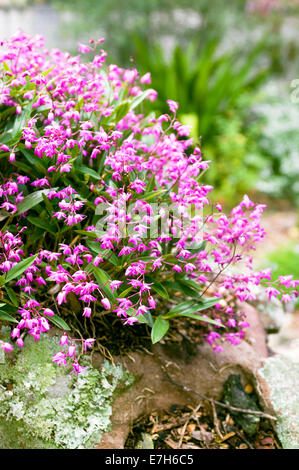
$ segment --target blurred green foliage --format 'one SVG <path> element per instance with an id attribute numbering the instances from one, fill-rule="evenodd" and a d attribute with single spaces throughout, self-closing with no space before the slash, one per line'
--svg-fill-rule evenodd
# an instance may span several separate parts
<path id="1" fill-rule="evenodd" d="M 260 64 L 265 41 L 260 42 L 244 57 L 233 51 L 228 51 L 219 55 L 219 41 L 212 40 L 196 50 L 192 42 L 185 50 L 177 45 L 168 61 L 161 45 L 155 45 L 144 55 L 145 44 L 136 37 L 136 66 L 143 74 L 150 69 L 152 80 L 152 87 L 158 91 L 158 99 L 150 106 L 161 114 L 169 112 L 167 98 L 179 102 L 178 116 L 182 123 L 192 127 L 192 135 L 197 141 L 200 136 L 203 155 L 206 160 L 211 160 L 211 167 L 203 179 L 215 187 L 215 196 L 220 200 L 233 203 L 236 196 L 249 190 L 255 182 L 257 173 L 263 164 L 258 157 L 255 141 L 254 124 L 250 119 L 249 106 L 258 101 L 260 97 L 259 90 L 269 75 L 269 70 Z"/>
<path id="2" fill-rule="evenodd" d="M 252 110 L 258 123 L 258 131 L 256 134 L 256 140 L 263 163 L 262 171 L 256 186 L 258 190 L 269 195 L 274 199 L 287 199 L 291 201 L 298 207 L 299 205 L 299 134 L 298 130 L 299 122 L 299 103 L 292 102 L 290 94 L 291 87 L 287 88 L 271 82 L 267 89 L 267 98 L 254 106 Z"/>
<path id="3" fill-rule="evenodd" d="M 130 57 L 135 58 L 135 48 L 131 38 L 133 34 L 142 39 L 146 46 L 145 54 L 154 41 L 161 41 L 166 38 L 175 37 L 177 42 L 183 46 L 187 45 L 191 40 L 196 42 L 199 38 L 208 40 L 222 36 L 232 13 L 237 14 L 243 12 L 245 3 L 239 0 L 230 0 L 230 7 L 221 11 L 217 8 L 211 6 L 210 0 L 83 0 L 48 0 L 60 10 L 68 13 L 64 23 L 65 33 L 75 39 L 85 37 L 90 40 L 90 34 L 103 34 L 107 39 L 105 47 L 112 59 L 122 66 L 129 65 Z M 214 5 L 223 6 L 223 0 L 215 0 Z"/>
<path id="4" fill-rule="evenodd" d="M 65 34 L 77 41 L 87 41 L 92 37 L 106 36 L 105 47 L 109 55 L 109 61 L 125 67 L 136 67 L 140 73 L 150 72 L 152 77 L 152 87 L 158 91 L 158 100 L 152 103 L 152 109 L 161 112 L 167 112 L 166 99 L 172 99 L 179 102 L 179 118 L 185 124 L 192 126 L 192 136 L 200 139 L 204 158 L 211 161 L 210 171 L 205 174 L 206 182 L 215 186 L 215 197 L 231 205 L 245 192 L 255 188 L 272 196 L 289 198 L 298 203 L 298 172 L 294 163 L 298 155 L 296 133 L 285 129 L 278 133 L 268 131 L 273 127 L 271 107 L 265 112 L 268 97 L 260 92 L 265 83 L 280 80 L 289 82 L 299 75 L 299 46 L 296 28 L 299 7 L 293 2 L 280 2 L 279 10 L 248 12 L 249 1 L 232 0 L 228 3 L 222 0 L 119 0 L 50 0 L 56 7 L 69 13 L 64 24 Z M 276 102 L 277 107 L 286 105 L 290 98 L 286 94 Z M 290 117 L 288 126 L 293 129 Z"/>
<path id="5" fill-rule="evenodd" d="M 282 246 L 269 254 L 265 263 L 265 265 L 267 261 L 267 266 L 272 268 L 273 275 L 273 279 L 278 279 L 279 276 L 287 276 L 292 272 L 294 279 L 299 279 L 299 262 L 298 264 L 299 256 L 299 243 L 288 243 L 288 246 Z M 295 306 L 299 308 L 299 299 L 298 297 Z M 290 292 L 293 289 L 289 289 Z"/>

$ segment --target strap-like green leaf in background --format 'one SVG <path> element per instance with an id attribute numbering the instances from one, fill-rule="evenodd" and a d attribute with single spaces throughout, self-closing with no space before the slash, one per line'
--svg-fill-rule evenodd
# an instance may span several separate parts
<path id="1" fill-rule="evenodd" d="M 62 318 L 55 314 L 51 317 L 47 317 L 48 320 L 53 323 L 61 329 L 65 330 L 66 331 L 70 331 L 71 329 L 67 324 Z"/>
<path id="2" fill-rule="evenodd" d="M 0 309 L 0 321 L 8 321 L 16 323 L 18 323 L 18 321 L 16 319 L 6 312 Z"/>
<path id="3" fill-rule="evenodd" d="M 24 271 L 30 267 L 33 262 L 34 262 L 38 255 L 37 254 L 35 255 L 27 258 L 16 264 L 7 274 L 5 281 L 6 283 L 17 277 L 19 277 Z"/>
<path id="4" fill-rule="evenodd" d="M 43 201 L 43 200 L 42 194 L 47 194 L 52 189 L 43 189 L 45 190 L 40 190 L 32 193 L 25 197 L 18 205 L 18 210 L 16 214 L 17 215 L 19 215 L 27 211 Z M 55 189 L 57 188 L 52 188 Z"/>
<path id="5" fill-rule="evenodd" d="M 98 283 L 100 287 L 106 294 L 108 298 L 114 302 L 115 302 L 115 297 L 113 293 L 112 292 L 109 281 L 111 279 L 105 271 L 98 267 L 94 266 L 92 266 L 92 270 Z"/>

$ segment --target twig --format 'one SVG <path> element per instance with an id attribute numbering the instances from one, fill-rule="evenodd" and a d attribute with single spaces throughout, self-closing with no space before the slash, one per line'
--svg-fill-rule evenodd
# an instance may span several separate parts
<path id="1" fill-rule="evenodd" d="M 174 385 L 182 389 L 187 392 L 195 394 L 201 397 L 201 398 L 210 402 L 215 402 L 213 403 L 221 407 L 234 411 L 246 414 L 252 414 L 261 416 L 268 419 L 276 421 L 278 419 L 277 418 L 270 415 L 261 411 L 250 410 L 236 407 L 220 402 L 209 397 L 186 386 L 184 386 L 174 381 L 173 380 L 169 375 L 165 367 L 163 365 L 162 367 L 169 381 Z"/>
<path id="2" fill-rule="evenodd" d="M 244 441 L 247 446 L 251 449 L 255 449 L 254 448 L 248 440 L 234 427 L 233 428 L 233 429 L 237 436 Z"/>
<path id="3" fill-rule="evenodd" d="M 199 409 L 201 405 L 200 403 L 189 415 L 186 420 L 185 424 L 184 424 L 180 439 L 178 444 L 178 448 L 182 448 L 181 447 L 186 430 L 188 424 L 191 419 L 194 418 L 195 414 Z"/>
<path id="4" fill-rule="evenodd" d="M 218 417 L 217 414 L 215 406 L 215 404 L 214 400 L 211 400 L 212 409 L 213 415 L 213 419 L 216 431 L 219 437 L 223 440 L 223 436 L 220 430 Z"/>
<path id="5" fill-rule="evenodd" d="M 183 440 L 186 430 L 188 424 L 190 420 L 190 416 L 189 416 L 184 425 L 182 430 L 180 439 L 178 444 L 178 448 L 182 448 L 181 447 Z"/>

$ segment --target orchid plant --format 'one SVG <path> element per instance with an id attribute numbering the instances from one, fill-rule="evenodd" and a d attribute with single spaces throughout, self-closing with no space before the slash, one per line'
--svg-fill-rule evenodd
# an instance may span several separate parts
<path id="1" fill-rule="evenodd" d="M 248 324 L 241 307 L 233 308 L 221 299 L 227 291 L 241 304 L 255 297 L 250 288 L 261 283 L 265 284 L 269 298 L 275 297 L 289 303 L 297 294 L 296 287 L 299 283 L 290 275 L 271 281 L 271 269 L 253 271 L 252 249 L 266 235 L 259 222 L 266 205 L 253 203 L 247 196 L 226 216 L 221 206 L 211 200 L 212 186 L 201 184 L 200 179 L 210 163 L 203 160 L 200 149 L 190 136 L 190 128 L 177 120 L 178 103 L 168 100 L 169 112 L 160 116 L 142 114 L 143 100 L 155 100 L 158 94 L 152 89 L 142 90 L 143 85 L 150 83 L 150 73 L 140 76 L 135 68 L 126 69 L 106 64 L 106 52 L 100 47 L 104 39 L 93 40 L 87 45 L 79 44 L 79 53 L 76 57 L 58 50 L 45 51 L 43 37 L 32 38 L 23 33 L 17 33 L 9 40 L 1 41 L 0 70 L 0 218 L 2 225 L 0 236 L 0 321 L 14 323 L 10 343 L 2 341 L 0 347 L 9 353 L 15 346 L 23 348 L 25 335 L 32 335 L 36 341 L 54 325 L 63 330 L 60 341 L 63 350 L 52 358 L 61 366 L 71 365 L 75 374 L 85 369 L 79 365 L 77 344 L 85 353 L 97 338 L 75 338 L 62 313 L 72 308 L 70 299 L 74 297 L 81 310 L 76 313 L 79 322 L 92 321 L 97 314 L 112 313 L 121 319 L 125 328 L 134 328 L 139 323 L 146 323 L 150 327 L 153 344 L 161 340 L 167 331 L 173 318 L 190 317 L 199 321 L 207 328 L 205 338 L 217 353 L 222 351 L 221 341 L 239 345 Z M 162 301 L 167 308 L 159 309 Z"/>

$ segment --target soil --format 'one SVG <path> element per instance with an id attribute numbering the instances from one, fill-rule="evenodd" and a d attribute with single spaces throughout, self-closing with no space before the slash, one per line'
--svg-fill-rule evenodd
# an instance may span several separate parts
<path id="1" fill-rule="evenodd" d="M 183 408 L 174 405 L 168 410 L 161 412 L 154 412 L 146 416 L 142 416 L 135 422 L 124 447 L 128 449 L 138 448 L 140 441 L 145 433 L 151 437 L 154 449 L 277 449 L 282 447 L 276 434 L 273 430 L 271 423 L 266 419 L 261 420 L 257 433 L 253 437 L 246 436 L 243 431 L 234 421 L 230 414 L 225 411 L 214 408 L 214 414 L 212 408 L 203 404 L 195 409 L 188 407 Z"/>

